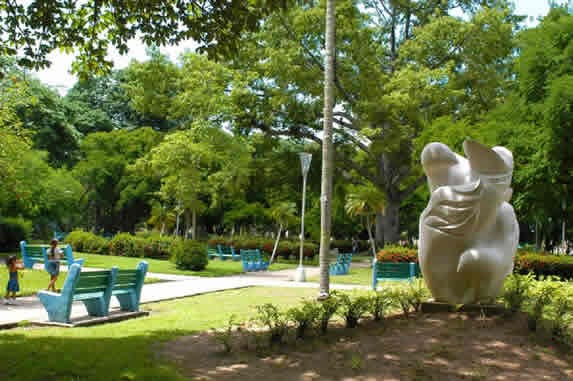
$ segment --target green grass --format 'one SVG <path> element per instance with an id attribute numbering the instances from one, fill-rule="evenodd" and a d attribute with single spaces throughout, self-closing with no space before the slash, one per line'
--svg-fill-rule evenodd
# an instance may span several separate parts
<path id="1" fill-rule="evenodd" d="M 218 259 L 210 260 L 206 269 L 200 272 L 194 271 L 180 270 L 176 268 L 175 264 L 169 261 L 145 258 L 144 260 L 148 262 L 150 272 L 170 274 L 189 275 L 209 277 L 216 277 L 234 275 L 243 273 L 242 264 L 240 261 L 229 261 L 231 260 L 222 261 Z M 78 258 L 85 258 L 84 266 L 88 267 L 107 268 L 115 266 L 121 269 L 133 269 L 143 258 L 123 257 L 111 256 L 81 253 L 75 253 L 74 256 Z M 273 270 L 279 270 L 295 268 L 296 264 L 280 263 L 275 263 L 268 269 Z"/>
<path id="2" fill-rule="evenodd" d="M 245 321 L 255 316 L 255 306 L 265 303 L 273 303 L 284 308 L 297 303 L 304 297 L 316 297 L 316 289 L 248 288 L 204 295 L 196 297 L 145 305 L 143 309 L 150 309 L 150 317 L 93 327 L 72 329 L 58 328 L 21 328 L 0 332 L 0 362 L 2 366 L 2 379 L 36 381 L 76 381 L 117 380 L 121 381 L 184 380 L 171 365 L 157 358 L 153 351 L 157 344 L 176 337 L 225 326 L 230 316 L 234 314 L 237 321 Z"/>
<path id="3" fill-rule="evenodd" d="M 147 261 L 149 265 L 149 272 L 169 274 L 186 275 L 210 277 L 216 277 L 234 275 L 243 273 L 242 264 L 240 261 L 229 261 L 231 260 L 222 261 L 218 259 L 210 260 L 206 269 L 200 272 L 194 271 L 180 270 L 176 268 L 175 264 L 170 261 L 146 258 L 126 257 L 93 254 L 78 252 L 73 257 L 85 259 L 84 266 L 98 268 L 109 268 L 116 266 L 121 269 L 134 269 L 141 260 Z M 271 271 L 296 268 L 299 263 L 278 263 L 274 262 L 269 269 Z M 14 253 L 0 253 L 0 268 L 4 258 L 11 254 L 20 254 Z"/>
<path id="4" fill-rule="evenodd" d="M 344 275 L 338 275 L 330 277 L 330 283 L 348 284 L 352 284 L 368 286 L 372 285 L 372 268 L 352 268 L 352 265 L 348 274 Z M 308 281 L 319 281 L 319 277 L 311 277 Z"/>
<path id="5" fill-rule="evenodd" d="M 49 275 L 46 271 L 27 269 L 19 271 L 20 279 L 19 278 L 20 292 L 16 295 L 21 296 L 27 296 L 36 294 L 40 290 L 45 290 L 49 282 Z M 0 265 L 0 286 L 2 287 L 1 296 L 5 296 L 5 289 L 8 279 L 8 272 L 4 265 Z M 62 289 L 67 273 L 61 272 L 56 283 L 56 289 Z M 146 284 L 153 283 L 160 281 L 159 279 L 151 278 L 146 277 L 145 282 Z"/>

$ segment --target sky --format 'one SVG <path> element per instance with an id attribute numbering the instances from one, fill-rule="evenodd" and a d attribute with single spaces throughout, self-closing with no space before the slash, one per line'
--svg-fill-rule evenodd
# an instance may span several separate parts
<path id="1" fill-rule="evenodd" d="M 44 83 L 56 89 L 60 94 L 64 95 L 73 85 L 77 80 L 75 76 L 70 73 L 73 56 L 54 51 L 49 56 L 49 60 L 53 63 L 49 68 L 36 72 L 36 76 Z M 528 25 L 534 25 L 538 17 L 546 15 L 549 9 L 548 0 L 514 0 L 516 7 L 516 14 L 529 16 Z M 110 51 L 109 56 L 114 63 L 114 68 L 118 69 L 125 68 L 132 59 L 142 61 L 146 59 L 146 48 L 144 44 L 137 40 L 133 40 L 128 44 L 129 52 L 125 55 L 121 55 L 115 50 Z M 194 50 L 196 44 L 192 41 L 185 41 L 176 46 L 161 47 L 161 51 L 173 60 L 177 60 L 180 55 L 187 50 Z"/>

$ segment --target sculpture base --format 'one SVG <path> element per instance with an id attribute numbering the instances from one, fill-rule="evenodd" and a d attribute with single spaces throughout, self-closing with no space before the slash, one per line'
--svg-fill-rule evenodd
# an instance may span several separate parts
<path id="1" fill-rule="evenodd" d="M 456 306 L 451 304 L 442 302 L 437 302 L 432 300 L 428 300 L 430 301 L 423 302 L 421 306 L 421 312 L 424 313 L 442 313 L 455 312 L 456 310 Z"/>
<path id="2" fill-rule="evenodd" d="M 499 304 L 466 304 L 459 306 L 452 304 L 430 300 L 422 303 L 421 308 L 421 313 L 443 313 L 460 312 L 470 314 L 490 316 L 501 315 L 507 311 L 503 305 Z"/>

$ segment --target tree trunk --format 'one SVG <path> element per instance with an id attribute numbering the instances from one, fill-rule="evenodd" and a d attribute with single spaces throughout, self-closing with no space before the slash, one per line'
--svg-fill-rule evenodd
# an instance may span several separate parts
<path id="1" fill-rule="evenodd" d="M 383 248 L 384 242 L 384 224 L 383 222 L 384 216 L 382 212 L 377 212 L 375 220 L 375 239 Z"/>
<path id="2" fill-rule="evenodd" d="M 321 225 L 320 248 L 320 285 L 319 298 L 327 298 L 329 295 L 329 256 L 330 252 L 331 218 L 332 179 L 334 155 L 333 154 L 333 138 L 332 136 L 334 97 L 335 31 L 336 22 L 335 15 L 335 0 L 326 0 L 326 25 L 325 48 L 325 70 L 324 93 L 324 111 L 322 157 L 321 200 Z"/>
<path id="3" fill-rule="evenodd" d="M 282 231 L 282 224 L 280 224 L 275 243 L 273 249 L 271 257 L 269 262 L 269 266 L 272 264 L 277 250 L 280 238 Z"/>
<path id="4" fill-rule="evenodd" d="M 384 244 L 391 243 L 397 243 L 400 237 L 399 226 L 399 215 L 400 201 L 388 200 L 387 203 L 384 215 L 382 217 L 383 228 L 384 234 Z"/>
<path id="5" fill-rule="evenodd" d="M 198 239 L 196 238 L 197 232 L 197 214 L 196 209 L 193 209 L 192 212 L 192 239 L 194 240 Z"/>
<path id="6" fill-rule="evenodd" d="M 375 242 L 372 235 L 372 225 L 370 222 L 370 217 L 368 216 L 366 216 L 366 220 L 367 230 L 371 247 L 373 255 L 373 258 L 376 258 L 376 249 Z"/>
<path id="7" fill-rule="evenodd" d="M 185 220 L 185 224 L 184 239 L 187 239 L 188 237 L 188 233 L 190 229 L 191 225 L 191 217 L 189 211 L 188 211 L 184 213 Z"/>
<path id="8" fill-rule="evenodd" d="M 161 226 L 160 237 L 163 236 L 163 235 L 165 231 L 165 222 L 162 222 Z"/>

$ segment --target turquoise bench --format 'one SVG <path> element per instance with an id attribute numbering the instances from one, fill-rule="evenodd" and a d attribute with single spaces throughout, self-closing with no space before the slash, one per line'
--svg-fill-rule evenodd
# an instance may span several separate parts
<path id="1" fill-rule="evenodd" d="M 44 267 L 47 272 L 48 268 L 48 251 L 51 247 L 48 245 L 28 245 L 25 241 L 21 241 L 20 244 L 21 254 L 24 267 L 29 269 L 33 267 L 35 263 L 44 263 Z M 63 258 L 60 259 L 60 262 L 69 266 L 75 263 L 79 264 L 81 266 L 84 262 L 84 258 L 74 258 L 71 246 L 69 244 L 62 248 L 63 254 Z"/>
<path id="2" fill-rule="evenodd" d="M 219 256 L 218 250 L 217 249 L 212 247 L 208 247 L 207 250 L 208 259 L 213 259 Z"/>
<path id="3" fill-rule="evenodd" d="M 348 274 L 353 255 L 352 253 L 342 253 L 338 254 L 336 262 L 330 265 L 329 270 L 330 275 L 344 275 Z"/>
<path id="4" fill-rule="evenodd" d="M 49 320 L 54 322 L 69 323 L 72 303 L 76 301 L 83 301 L 89 316 L 108 316 L 111 297 L 115 296 L 118 300 L 122 311 L 139 311 L 141 292 L 148 266 L 147 262 L 141 261 L 135 270 L 118 270 L 115 266 L 111 270 L 91 271 L 81 272 L 81 266 L 77 264 L 71 266 L 60 294 L 47 291 L 40 291 L 38 295 L 49 316 Z"/>
<path id="5" fill-rule="evenodd" d="M 408 263 L 378 262 L 374 258 L 373 265 L 372 286 L 373 290 L 376 290 L 378 281 L 391 280 L 407 280 L 411 282 L 414 278 L 421 276 L 421 272 L 418 264 L 412 262 Z"/>
<path id="6" fill-rule="evenodd" d="M 259 271 L 263 271 L 268 269 L 268 263 L 262 260 L 261 253 L 259 249 L 241 249 L 240 254 L 242 262 L 243 270 L 245 272 Z"/>
<path id="7" fill-rule="evenodd" d="M 141 295 L 141 291 L 143 286 L 145 277 L 148 269 L 148 263 L 142 260 L 137 266 L 135 270 L 118 270 L 113 286 L 112 293 L 118 300 L 121 310 L 134 312 L 139 311 L 139 307 Z"/>
<path id="8" fill-rule="evenodd" d="M 230 259 L 235 260 L 240 260 L 241 256 L 240 255 L 236 253 L 233 246 L 227 246 L 217 245 L 217 250 L 219 258 L 222 260 Z"/>
<path id="9" fill-rule="evenodd" d="M 49 320 L 53 322 L 70 323 L 71 306 L 74 301 L 82 301 L 84 304 L 90 316 L 105 316 L 108 314 L 110 301 L 114 284 L 118 269 L 115 267 L 110 270 L 106 270 L 89 272 L 81 272 L 81 266 L 78 264 L 73 264 L 70 268 L 62 290 L 60 294 L 47 291 L 39 291 L 38 296 L 44 307 L 48 313 Z"/>

